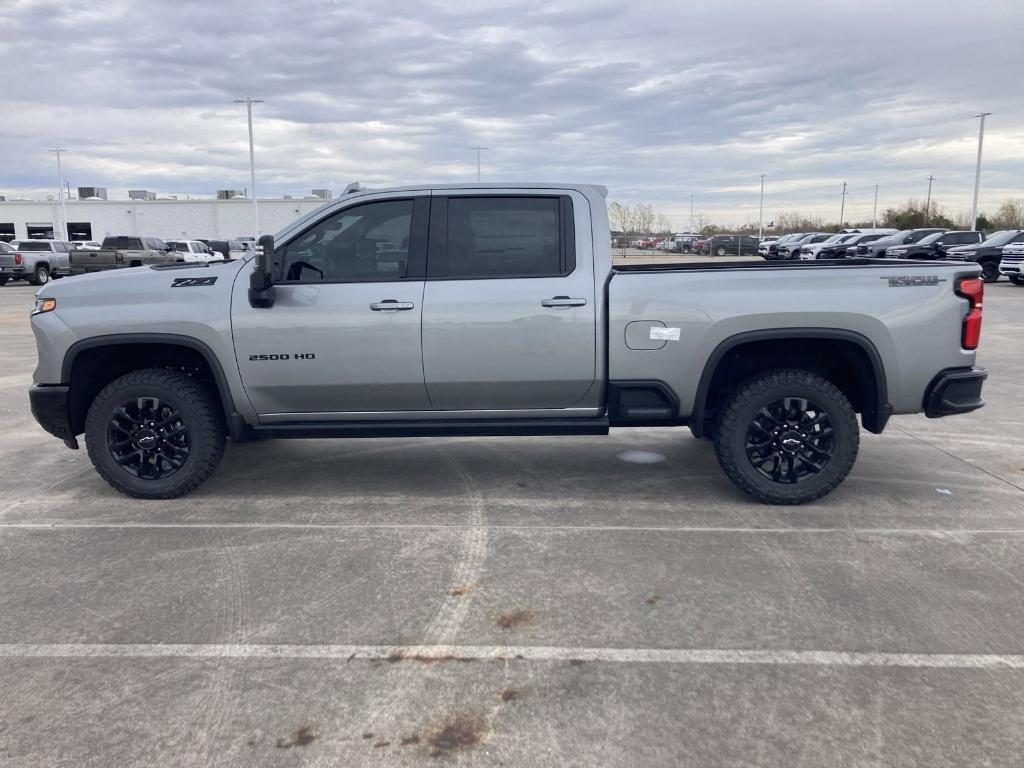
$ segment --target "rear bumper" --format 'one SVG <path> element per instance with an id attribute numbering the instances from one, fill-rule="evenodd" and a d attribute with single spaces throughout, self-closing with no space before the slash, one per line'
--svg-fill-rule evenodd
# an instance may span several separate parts
<path id="1" fill-rule="evenodd" d="M 0 275 L 7 277 L 10 279 L 19 279 L 24 277 L 27 273 L 24 267 L 2 267 L 0 270 Z"/>
<path id="2" fill-rule="evenodd" d="M 924 408 L 926 416 L 933 418 L 965 413 L 981 408 L 984 404 L 981 392 L 983 384 L 988 375 L 987 369 L 974 367 L 969 369 L 963 368 L 947 369 L 941 372 L 934 378 L 925 395 Z"/>
<path id="3" fill-rule="evenodd" d="M 61 439 L 70 447 L 78 447 L 70 423 L 69 387 L 61 385 L 33 385 L 29 391 L 29 396 L 32 414 L 38 423 L 49 433 Z"/>

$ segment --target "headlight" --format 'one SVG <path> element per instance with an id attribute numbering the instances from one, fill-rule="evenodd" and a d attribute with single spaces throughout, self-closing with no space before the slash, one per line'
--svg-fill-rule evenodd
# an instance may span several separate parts
<path id="1" fill-rule="evenodd" d="M 34 306 L 31 312 L 31 316 L 53 311 L 56 307 L 56 299 L 52 298 L 36 298 Z"/>

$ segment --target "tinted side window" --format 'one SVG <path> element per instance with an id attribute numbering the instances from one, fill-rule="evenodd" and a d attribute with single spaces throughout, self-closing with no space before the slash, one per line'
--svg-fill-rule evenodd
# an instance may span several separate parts
<path id="1" fill-rule="evenodd" d="M 561 201 L 558 197 L 497 196 L 493 197 L 452 197 L 448 199 L 447 226 L 447 265 L 438 274 L 453 278 L 536 277 L 566 275 L 572 268 L 563 239 L 560 225 Z"/>
<path id="2" fill-rule="evenodd" d="M 142 250 L 143 246 L 140 238 L 126 237 L 125 242 L 123 249 L 130 250 Z"/>
<path id="3" fill-rule="evenodd" d="M 410 200 L 389 200 L 369 203 L 345 209 L 316 225 L 289 243 L 280 255 L 285 281 L 314 282 L 369 282 L 402 279 L 408 274 L 408 260 L 414 202 Z"/>

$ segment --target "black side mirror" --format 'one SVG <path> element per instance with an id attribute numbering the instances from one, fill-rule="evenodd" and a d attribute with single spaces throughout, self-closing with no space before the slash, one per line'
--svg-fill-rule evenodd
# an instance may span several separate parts
<path id="1" fill-rule="evenodd" d="M 259 238 L 259 247 L 256 253 L 254 269 L 250 277 L 250 285 L 248 296 L 250 305 L 255 308 L 269 308 L 273 306 L 275 295 L 273 285 L 272 266 L 274 262 L 274 239 L 272 235 L 265 235 Z"/>

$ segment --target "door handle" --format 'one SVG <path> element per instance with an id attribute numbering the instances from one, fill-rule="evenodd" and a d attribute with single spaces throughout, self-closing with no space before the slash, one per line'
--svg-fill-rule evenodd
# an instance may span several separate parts
<path id="1" fill-rule="evenodd" d="M 378 302 L 369 304 L 369 308 L 374 311 L 395 311 L 412 310 L 415 306 L 413 302 L 399 302 L 393 299 L 389 299 Z"/>
<path id="2" fill-rule="evenodd" d="M 545 307 L 560 308 L 578 307 L 586 305 L 586 299 L 580 298 L 571 298 L 567 296 L 557 296 L 550 299 L 542 300 L 541 305 Z"/>

